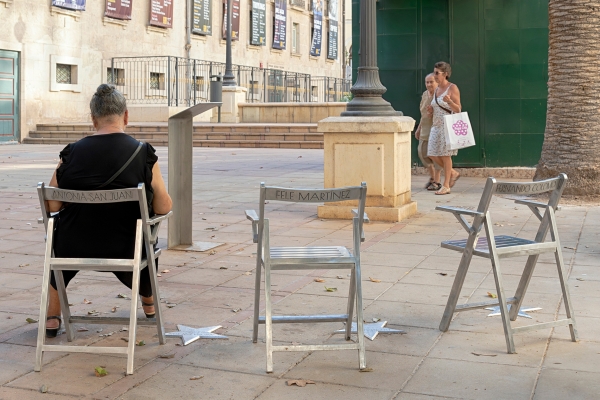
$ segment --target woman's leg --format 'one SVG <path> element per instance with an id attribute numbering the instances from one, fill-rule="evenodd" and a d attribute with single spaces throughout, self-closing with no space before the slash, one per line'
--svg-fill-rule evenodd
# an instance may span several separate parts
<path id="1" fill-rule="evenodd" d="M 439 158 L 442 163 L 442 165 L 444 169 L 444 187 L 449 188 L 450 188 L 450 182 L 452 178 L 454 170 L 453 171 L 452 164 L 452 160 L 451 156 L 441 156 Z"/>
<path id="2" fill-rule="evenodd" d="M 48 310 L 48 316 L 60 316 L 61 314 L 60 303 L 58 293 L 56 289 L 51 286 L 50 291 Z M 60 323 L 58 319 L 51 319 L 46 321 L 46 329 L 57 329 Z"/>

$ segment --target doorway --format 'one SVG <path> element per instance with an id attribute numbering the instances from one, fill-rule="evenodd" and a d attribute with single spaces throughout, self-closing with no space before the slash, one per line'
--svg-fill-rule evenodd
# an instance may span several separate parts
<path id="1" fill-rule="evenodd" d="M 20 139 L 19 124 L 19 52 L 0 50 L 0 142 L 17 141 Z"/>

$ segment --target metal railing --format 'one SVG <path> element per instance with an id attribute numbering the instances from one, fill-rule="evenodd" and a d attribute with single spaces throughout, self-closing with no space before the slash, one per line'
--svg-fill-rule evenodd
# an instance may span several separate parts
<path id="1" fill-rule="evenodd" d="M 223 63 L 168 56 L 157 56 L 155 57 L 123 57 L 113 58 L 107 72 L 107 83 L 115 84 L 124 94 L 130 104 L 165 104 L 169 106 L 190 106 L 209 101 L 211 76 L 225 73 L 225 64 Z M 314 102 L 347 101 L 351 84 L 350 80 L 328 77 L 313 77 L 308 74 L 238 65 L 233 65 L 233 71 L 238 85 L 247 88 L 246 102 Z"/>

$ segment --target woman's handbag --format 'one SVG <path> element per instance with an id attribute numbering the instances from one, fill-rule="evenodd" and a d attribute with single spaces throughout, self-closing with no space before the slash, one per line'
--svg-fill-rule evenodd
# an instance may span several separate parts
<path id="1" fill-rule="evenodd" d="M 473 146 L 476 144 L 471 124 L 467 112 L 462 112 L 444 116 L 444 127 L 447 150 L 456 150 Z"/>

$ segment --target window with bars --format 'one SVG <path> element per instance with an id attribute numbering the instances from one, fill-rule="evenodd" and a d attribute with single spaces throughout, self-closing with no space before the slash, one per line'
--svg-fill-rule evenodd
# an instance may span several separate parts
<path id="1" fill-rule="evenodd" d="M 72 84 L 72 66 L 68 64 L 56 64 L 56 83 L 65 84 Z"/>
<path id="2" fill-rule="evenodd" d="M 124 69 L 114 68 L 109 68 L 111 67 L 107 68 L 107 83 L 119 86 L 124 86 L 125 84 L 125 73 Z"/>
<path id="3" fill-rule="evenodd" d="M 164 73 L 150 72 L 150 82 L 149 80 L 150 86 L 149 84 L 150 89 L 157 90 L 164 90 L 165 88 L 165 80 Z"/>

